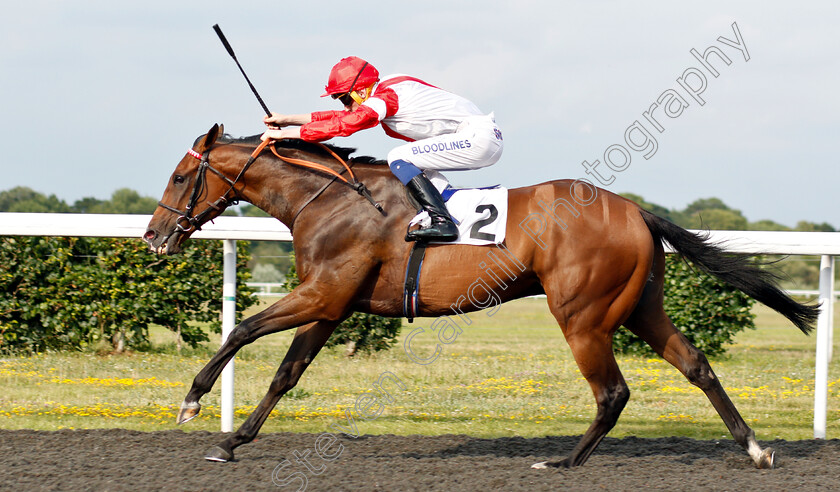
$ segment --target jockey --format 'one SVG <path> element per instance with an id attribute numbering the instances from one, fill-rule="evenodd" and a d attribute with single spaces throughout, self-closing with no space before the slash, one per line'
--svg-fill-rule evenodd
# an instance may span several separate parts
<path id="1" fill-rule="evenodd" d="M 389 136 L 408 141 L 389 152 L 387 161 L 392 172 L 431 218 L 431 226 L 407 233 L 406 241 L 456 241 L 459 233 L 447 210 L 440 192 L 448 186 L 448 181 L 439 171 L 476 169 L 492 165 L 500 158 L 503 148 L 502 136 L 491 114 L 485 115 L 470 101 L 413 77 L 402 75 L 393 75 L 381 78 L 376 67 L 357 57 L 343 58 L 331 71 L 324 95 L 340 101 L 344 106 L 344 111 L 325 111 L 294 115 L 273 114 L 263 120 L 269 128 L 261 139 L 299 138 L 308 141 L 318 142 L 339 136 L 346 136 L 380 124 Z"/>

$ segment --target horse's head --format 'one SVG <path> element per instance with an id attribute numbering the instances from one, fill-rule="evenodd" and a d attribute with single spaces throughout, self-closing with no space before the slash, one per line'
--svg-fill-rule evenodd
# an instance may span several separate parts
<path id="1" fill-rule="evenodd" d="M 170 178 L 164 193 L 143 237 L 151 250 L 159 254 L 175 254 L 181 251 L 183 242 L 205 223 L 219 215 L 230 203 L 229 192 L 233 192 L 232 182 L 209 164 L 209 151 L 223 131 L 223 125 L 214 125 L 207 134 L 197 139 L 193 147 L 178 164 Z"/>

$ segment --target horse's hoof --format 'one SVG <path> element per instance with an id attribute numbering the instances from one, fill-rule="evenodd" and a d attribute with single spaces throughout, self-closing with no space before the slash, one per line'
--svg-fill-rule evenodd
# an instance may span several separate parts
<path id="1" fill-rule="evenodd" d="M 205 459 L 209 461 L 220 462 L 227 462 L 233 459 L 233 453 L 225 450 L 218 446 L 215 446 L 209 450 L 205 456 Z"/>
<path id="2" fill-rule="evenodd" d="M 190 403 L 184 402 L 181 406 L 177 418 L 177 424 L 183 424 L 191 420 L 196 417 L 200 413 L 201 405 L 197 402 Z"/>
<path id="3" fill-rule="evenodd" d="M 775 451 L 771 448 L 767 448 L 762 451 L 759 459 L 756 464 L 759 469 L 773 469 L 775 464 L 774 457 L 775 459 Z"/>

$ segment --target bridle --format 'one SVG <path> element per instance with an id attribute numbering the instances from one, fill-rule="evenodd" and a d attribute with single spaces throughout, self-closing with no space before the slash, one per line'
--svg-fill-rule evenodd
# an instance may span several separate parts
<path id="1" fill-rule="evenodd" d="M 227 206 L 238 204 L 238 197 L 228 198 L 228 194 L 232 191 L 236 194 L 236 185 L 250 166 L 265 147 L 269 141 L 263 141 L 253 153 L 233 181 L 209 163 L 209 149 L 203 154 L 199 153 L 192 149 L 188 149 L 188 154 L 200 161 L 192 191 L 188 202 L 184 210 L 180 210 L 174 207 L 167 205 L 161 201 L 157 204 L 163 208 L 178 215 L 175 226 L 178 232 L 186 233 L 201 229 L 201 225 L 208 221 L 207 217 L 214 212 L 222 212 Z M 196 205 L 206 191 L 207 184 L 206 177 L 207 171 L 211 171 L 230 186 L 215 202 L 207 202 L 208 208 L 194 216 Z"/>
<path id="2" fill-rule="evenodd" d="M 275 143 L 271 140 L 265 140 L 253 151 L 248 160 L 233 181 L 209 163 L 210 148 L 202 154 L 192 149 L 188 149 L 188 154 L 200 161 L 192 191 L 188 203 L 183 211 L 159 201 L 158 206 L 178 215 L 175 226 L 177 231 L 181 233 L 187 233 L 199 230 L 213 212 L 221 212 L 228 206 L 237 204 L 239 200 L 236 187 L 247 170 L 269 143 Z M 324 165 L 305 160 L 281 156 L 272 144 L 270 148 L 273 154 L 282 161 L 308 169 L 332 175 L 333 179 L 301 206 L 294 216 L 295 220 L 308 205 L 324 192 L 329 185 L 338 180 L 352 188 L 369 201 L 381 214 L 386 215 L 381 205 L 375 201 L 365 185 L 357 180 L 352 170 L 342 158 L 326 146 L 319 144 L 341 163 L 349 175 L 352 182 L 339 173 Z M 230 186 L 215 202 L 206 202 L 209 207 L 194 216 L 195 208 L 201 198 L 205 194 L 207 186 L 206 177 L 207 171 L 211 171 Z M 228 198 L 228 193 L 234 192 L 234 198 Z"/>

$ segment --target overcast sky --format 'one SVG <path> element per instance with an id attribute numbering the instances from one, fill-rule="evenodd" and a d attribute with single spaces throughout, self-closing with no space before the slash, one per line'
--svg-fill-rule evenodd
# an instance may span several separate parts
<path id="1" fill-rule="evenodd" d="M 72 202 L 87 195 L 105 199 L 124 186 L 158 198 L 176 164 L 196 137 L 219 121 L 233 135 L 251 135 L 263 131 L 261 108 L 210 27 L 219 22 L 255 86 L 273 111 L 291 113 L 340 108 L 333 100 L 320 98 L 330 67 L 345 55 L 366 57 L 383 73 L 408 73 L 470 98 L 486 112 L 494 111 L 506 139 L 502 161 L 487 170 L 448 174 L 454 184 L 522 186 L 553 179 L 589 177 L 581 162 L 601 161 L 597 170 L 612 192 L 633 192 L 652 202 L 678 209 L 699 198 L 718 197 L 752 221 L 771 219 L 792 226 L 800 219 L 840 226 L 838 136 L 840 129 L 840 5 L 836 2 L 661 2 L 453 1 L 395 2 L 238 2 L 206 0 L 200 2 L 26 1 L 5 4 L 0 22 L 0 191 L 22 185 Z M 333 143 L 359 148 L 359 153 L 383 157 L 397 143 L 375 128 Z M 703 52 L 715 45 L 732 62 L 728 65 L 712 53 L 709 58 L 716 78 L 689 51 Z M 696 89 L 706 79 L 702 105 L 676 80 L 691 68 L 683 82 Z M 745 51 L 717 39 L 739 40 L 731 24 L 736 23 Z M 625 131 L 637 121 L 639 126 L 626 142 Z M 606 151 L 615 170 L 604 164 Z"/>

